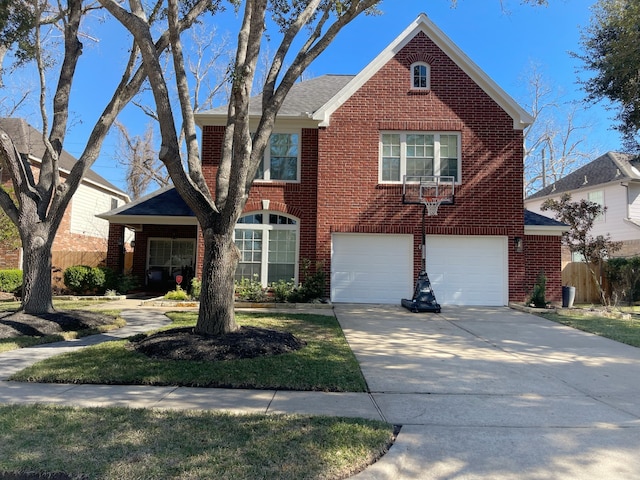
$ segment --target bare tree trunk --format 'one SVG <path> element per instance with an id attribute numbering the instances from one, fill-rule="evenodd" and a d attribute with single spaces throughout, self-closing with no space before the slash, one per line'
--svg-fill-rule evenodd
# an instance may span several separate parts
<path id="1" fill-rule="evenodd" d="M 235 331 L 239 328 L 235 322 L 234 305 L 234 275 L 239 259 L 239 252 L 233 241 L 233 232 L 223 234 L 213 233 L 213 229 L 207 229 L 203 234 L 205 243 L 201 295 L 198 319 L 195 329 L 195 333 L 207 335 L 219 335 Z"/>
<path id="2" fill-rule="evenodd" d="M 22 308 L 25 313 L 35 314 L 50 313 L 54 311 L 51 289 L 51 249 L 54 235 L 45 227 L 35 228 L 22 242 L 24 255 L 23 275 L 24 281 L 22 289 Z"/>

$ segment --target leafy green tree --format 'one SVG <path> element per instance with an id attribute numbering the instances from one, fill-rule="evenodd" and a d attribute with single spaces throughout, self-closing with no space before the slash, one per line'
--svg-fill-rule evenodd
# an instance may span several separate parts
<path id="1" fill-rule="evenodd" d="M 559 200 L 549 199 L 544 202 L 541 207 L 542 211 L 550 210 L 555 212 L 555 218 L 569 226 L 569 230 L 563 234 L 562 240 L 572 253 L 577 253 L 582 256 L 598 288 L 601 300 L 603 305 L 607 303 L 599 271 L 601 263 L 621 248 L 621 243 L 611 240 L 610 234 L 593 236 L 591 233 L 595 220 L 606 212 L 606 208 L 597 203 L 582 199 L 578 201 L 571 201 L 571 194 L 563 193 Z"/>
<path id="2" fill-rule="evenodd" d="M 592 76 L 582 82 L 582 87 L 587 94 L 587 100 L 593 102 L 605 100 L 609 102 L 609 108 L 616 111 L 614 119 L 619 123 L 615 128 L 621 132 L 626 147 L 631 150 L 640 150 L 637 133 L 640 126 L 640 86 L 638 68 L 640 63 L 640 3 L 636 0 L 599 0 L 593 8 L 593 12 L 589 27 L 584 32 L 581 39 L 584 54 L 573 54 L 583 62 L 585 70 L 593 72 Z"/>

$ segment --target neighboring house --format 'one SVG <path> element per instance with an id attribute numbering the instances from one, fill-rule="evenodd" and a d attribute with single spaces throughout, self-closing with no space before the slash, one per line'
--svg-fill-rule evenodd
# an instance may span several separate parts
<path id="1" fill-rule="evenodd" d="M 597 203 L 606 208 L 606 212 L 595 221 L 592 231 L 593 236 L 611 234 L 612 240 L 622 242 L 622 249 L 614 256 L 625 256 L 640 255 L 640 161 L 636 156 L 614 152 L 608 152 L 527 198 L 524 205 L 527 209 L 547 215 L 553 215 L 551 211 L 542 212 L 541 204 L 548 199 L 559 199 L 562 193 L 569 193 L 573 201 L 585 199 Z M 580 261 L 579 258 L 566 260 Z"/>
<path id="2" fill-rule="evenodd" d="M 361 72 L 354 76 L 326 75 L 294 85 L 278 116 L 272 137 L 234 236 L 241 255 L 236 277 L 257 276 L 264 285 L 282 279 L 300 279 L 302 259 L 323 263 L 329 282 L 327 293 L 333 302 L 392 303 L 411 297 L 418 272 L 426 267 L 440 304 L 501 306 L 528 298 L 540 269 L 548 276 L 547 297 L 554 302 L 561 300 L 560 239 L 562 225 L 544 216 L 523 211 L 523 130 L 533 119 L 437 28 L 425 15 L 421 15 Z M 195 217 L 173 188 L 166 188 L 102 216 L 110 221 L 110 251 L 116 251 L 126 225 L 136 230 L 133 272 L 158 289 L 171 287 L 176 274 L 202 273 L 202 239 Z M 454 204 L 440 206 L 438 216 L 423 216 L 423 206 L 403 204 L 403 175 L 453 175 L 456 187 Z M 197 114 L 197 120 L 202 129 L 202 168 L 213 185 L 220 158 L 221 143 L 227 120 L 225 107 Z M 260 116 L 260 96 L 252 99 L 250 113 L 255 123 Z M 423 237 L 426 241 L 426 252 L 422 252 Z"/>
<path id="3" fill-rule="evenodd" d="M 74 252 L 76 258 L 83 258 L 77 252 L 96 252 L 106 259 L 109 225 L 107 221 L 96 217 L 96 214 L 121 206 L 130 201 L 127 194 L 91 170 L 86 175 L 72 199 L 66 211 L 53 243 L 52 252 L 55 267 L 65 267 L 70 265 L 55 265 L 55 258 L 61 258 L 61 252 Z M 0 118 L 0 127 L 11 137 L 18 152 L 27 158 L 37 180 L 45 149 L 41 132 L 29 125 L 25 120 L 17 118 Z M 9 249 L 0 247 L 0 268 L 22 268 L 21 248 Z M 59 168 L 62 181 L 66 178 L 76 161 L 69 153 L 63 150 L 59 159 Z M 9 175 L 3 170 L 0 177 L 3 187 L 13 188 Z"/>

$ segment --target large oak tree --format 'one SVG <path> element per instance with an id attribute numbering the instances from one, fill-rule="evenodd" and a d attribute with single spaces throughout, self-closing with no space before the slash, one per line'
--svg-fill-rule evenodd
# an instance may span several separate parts
<path id="1" fill-rule="evenodd" d="M 139 50 L 134 41 L 120 81 L 109 98 L 105 98 L 105 107 L 87 139 L 85 149 L 64 181 L 60 177 L 58 159 L 64 146 L 69 120 L 69 106 L 74 82 L 82 53 L 81 23 L 96 7 L 95 3 L 78 0 L 49 4 L 46 0 L 17 0 L 2 4 L 0 23 L 0 45 L 3 49 L 14 48 L 15 57 L 21 62 L 35 61 L 40 79 L 40 106 L 43 128 L 42 140 L 46 147 L 38 177 L 34 176 L 28 158 L 18 153 L 10 136 L 0 129 L 0 164 L 12 180 L 14 200 L 7 189 L 0 188 L 0 206 L 18 229 L 23 250 L 23 274 L 22 305 L 25 312 L 35 314 L 53 311 L 51 283 L 51 248 L 65 211 L 84 176 L 99 155 L 104 139 L 117 116 L 138 92 L 146 78 L 146 70 L 140 61 Z M 175 17 L 172 28 L 174 34 L 190 27 L 207 10 L 215 10 L 219 2 L 208 0 L 186 3 L 180 18 Z M 58 62 L 45 42 L 49 28 L 58 29 L 62 34 L 63 50 Z M 147 46 L 156 58 L 169 47 L 169 32 L 164 30 L 152 44 Z M 53 68 L 57 69 L 57 79 L 52 100 L 47 97 L 48 87 L 46 81 Z M 152 6 L 147 22 L 151 25 L 163 14 L 161 1 Z"/>

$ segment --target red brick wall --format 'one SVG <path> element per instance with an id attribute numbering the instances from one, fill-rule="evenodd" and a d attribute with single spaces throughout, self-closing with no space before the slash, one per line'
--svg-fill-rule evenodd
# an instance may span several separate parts
<path id="1" fill-rule="evenodd" d="M 526 235 L 523 240 L 523 245 L 526 267 L 524 285 L 524 296 L 521 300 L 527 300 L 531 293 L 536 282 L 538 275 L 542 270 L 547 278 L 546 289 L 546 298 L 548 302 L 561 303 L 562 299 L 561 245 L 561 237 L 557 236 Z"/>
<path id="2" fill-rule="evenodd" d="M 244 212 L 246 213 L 263 210 L 262 200 L 269 200 L 269 210 L 288 214 L 299 219 L 300 233 L 300 259 L 308 259 L 315 263 L 316 257 L 316 214 L 318 162 L 318 131 L 314 129 L 301 129 L 300 155 L 301 159 L 301 178 L 299 183 L 283 182 L 254 182 Z M 207 180 L 213 190 L 215 183 L 215 177 L 221 156 L 221 145 L 225 127 L 205 126 L 203 130 L 202 156 L 203 170 Z M 197 275 L 201 275 L 201 267 L 203 251 L 203 239 L 199 233 L 198 262 Z"/>
<path id="3" fill-rule="evenodd" d="M 449 235 L 499 235 L 509 237 L 509 296 L 511 300 L 521 299 L 524 293 L 524 257 L 514 252 L 513 237 L 523 237 L 523 132 L 513 129 L 513 120 L 461 70 L 423 34 L 419 34 L 336 111 L 331 117 L 330 126 L 319 131 L 318 230 L 318 258 L 324 261 L 329 274 L 331 232 L 413 233 L 416 238 L 414 264 L 417 273 L 421 265 L 420 243 L 422 206 L 402 205 L 400 185 L 378 185 L 378 166 L 380 131 L 460 131 L 462 148 L 462 184 L 457 187 L 455 205 L 441 206 L 438 216 L 426 218 L 426 233 Z M 428 93 L 410 91 L 410 64 L 424 58 L 431 66 L 431 89 Z"/>

